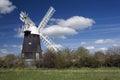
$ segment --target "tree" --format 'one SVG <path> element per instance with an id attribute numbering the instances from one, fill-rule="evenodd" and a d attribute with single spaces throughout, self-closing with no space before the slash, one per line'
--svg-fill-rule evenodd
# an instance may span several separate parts
<path id="1" fill-rule="evenodd" d="M 16 56 L 15 60 L 14 67 L 19 68 L 24 68 L 25 66 L 24 62 L 24 58 L 19 55 L 20 56 Z"/>
<path id="2" fill-rule="evenodd" d="M 106 53 L 107 53 L 106 56 L 107 56 L 106 61 L 106 65 L 112 67 L 120 67 L 120 47 L 112 47 L 108 49 Z"/>
<path id="3" fill-rule="evenodd" d="M 5 68 L 6 66 L 4 59 L 4 57 L 0 57 L 0 68 Z"/>
<path id="4" fill-rule="evenodd" d="M 98 62 L 99 63 L 98 66 L 101 67 L 105 65 L 105 54 L 103 52 L 99 51 L 95 52 L 94 56 L 95 58 Z"/>
<path id="5" fill-rule="evenodd" d="M 54 68 L 55 66 L 55 53 L 54 53 L 49 50 L 48 50 L 44 53 L 43 58 L 43 66 L 49 68 Z"/>
<path id="6" fill-rule="evenodd" d="M 83 59 L 89 54 L 89 50 L 83 47 L 80 47 L 74 52 L 73 57 L 74 66 L 79 67 L 80 67 L 83 65 L 80 63 L 82 60 Z"/>
<path id="7" fill-rule="evenodd" d="M 72 51 L 68 48 L 66 48 L 60 53 L 64 54 L 65 61 L 66 67 L 72 67 L 73 65 L 73 51 Z"/>
<path id="8" fill-rule="evenodd" d="M 9 54 L 7 55 L 6 55 L 4 60 L 5 64 L 6 67 L 9 68 L 13 67 L 15 63 L 15 60 L 16 58 L 14 54 Z"/>
<path id="9" fill-rule="evenodd" d="M 95 58 L 94 56 L 89 54 L 90 55 L 85 56 L 81 58 L 80 59 L 79 61 L 80 67 L 90 67 L 95 68 L 93 67 L 98 67 L 98 62 Z"/>
<path id="10" fill-rule="evenodd" d="M 65 60 L 66 59 L 64 54 L 60 52 L 57 52 L 55 55 L 55 67 L 58 68 L 65 68 L 67 63 Z"/>

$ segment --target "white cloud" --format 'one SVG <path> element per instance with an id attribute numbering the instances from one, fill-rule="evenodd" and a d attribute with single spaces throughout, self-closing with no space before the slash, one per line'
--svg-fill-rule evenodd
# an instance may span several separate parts
<path id="1" fill-rule="evenodd" d="M 88 18 L 87 18 L 80 16 L 74 16 L 65 20 L 63 19 L 56 19 L 54 18 L 50 20 L 53 22 L 50 22 L 55 24 L 53 26 L 53 24 L 48 26 L 48 27 L 43 29 L 43 32 L 47 34 L 49 36 L 57 37 L 62 38 L 66 38 L 66 35 L 73 35 L 77 34 L 77 30 L 82 30 L 91 26 L 96 22 L 92 19 Z"/>
<path id="2" fill-rule="evenodd" d="M 17 7 L 13 5 L 11 1 L 7 0 L 0 0 L 0 14 L 4 14 L 12 12 L 12 11 Z"/>
<path id="3" fill-rule="evenodd" d="M 0 53 L 3 54 L 9 54 L 10 52 L 6 49 L 0 49 Z"/>
<path id="4" fill-rule="evenodd" d="M 114 47 L 119 46 L 118 44 L 113 44 Z"/>
<path id="5" fill-rule="evenodd" d="M 86 42 L 81 42 L 81 45 L 86 45 L 88 43 Z"/>
<path id="6" fill-rule="evenodd" d="M 20 49 L 21 51 L 22 49 L 22 45 L 11 45 L 11 47 Z"/>
<path id="7" fill-rule="evenodd" d="M 43 29 L 43 32 L 49 36 L 55 36 L 53 37 L 64 38 L 62 39 L 66 38 L 65 35 L 73 35 L 78 33 L 73 29 L 65 27 L 62 27 L 58 25 L 54 25 L 52 26 L 51 26 L 47 28 Z"/>
<path id="8" fill-rule="evenodd" d="M 93 46 L 89 46 L 87 47 L 86 48 L 86 49 L 91 50 L 95 49 L 95 47 Z"/>
<path id="9" fill-rule="evenodd" d="M 22 45 L 14 45 L 16 44 L 10 45 L 4 44 L 3 47 L 6 48 L 17 48 L 21 50 L 22 49 Z"/>
<path id="10" fill-rule="evenodd" d="M 101 44 L 112 43 L 115 41 L 111 39 L 100 39 L 98 40 L 97 40 L 93 43 L 97 44 Z"/>
<path id="11" fill-rule="evenodd" d="M 19 29 L 14 29 L 17 33 L 15 36 L 15 37 L 22 38 L 24 37 L 24 33 L 21 28 L 17 28 Z"/>
<path id="12" fill-rule="evenodd" d="M 109 50 L 105 47 L 101 47 L 103 48 L 99 48 L 98 51 L 104 51 Z"/>
<path id="13" fill-rule="evenodd" d="M 88 18 L 87 18 L 80 16 L 74 16 L 66 20 L 62 19 L 57 19 L 58 26 L 59 25 L 63 27 L 68 27 L 73 29 L 82 30 L 91 26 L 96 22 L 92 19 Z"/>

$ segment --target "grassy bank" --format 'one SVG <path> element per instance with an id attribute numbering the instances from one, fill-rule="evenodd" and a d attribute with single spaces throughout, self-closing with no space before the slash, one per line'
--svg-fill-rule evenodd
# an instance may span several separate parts
<path id="1" fill-rule="evenodd" d="M 120 80 L 120 68 L 94 68 L 96 69 L 92 68 L 94 69 L 88 68 L 82 68 L 78 69 L 0 69 L 0 80 Z"/>

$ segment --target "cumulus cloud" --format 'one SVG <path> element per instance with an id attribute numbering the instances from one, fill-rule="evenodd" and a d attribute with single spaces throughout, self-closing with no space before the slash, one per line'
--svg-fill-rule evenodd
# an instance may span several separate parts
<path id="1" fill-rule="evenodd" d="M 88 42 L 82 42 L 79 44 L 84 45 L 88 44 L 86 43 Z"/>
<path id="2" fill-rule="evenodd" d="M 73 35 L 78 33 L 73 29 L 65 27 L 62 27 L 58 25 L 54 25 L 52 26 L 51 26 L 47 28 L 43 29 L 43 32 L 47 34 L 48 36 L 52 36 L 65 39 L 66 38 L 65 35 Z"/>
<path id="3" fill-rule="evenodd" d="M 22 45 L 11 45 L 12 48 L 17 48 L 21 50 L 22 50 Z"/>
<path id="4" fill-rule="evenodd" d="M 6 48 L 16 48 L 21 50 L 22 49 L 22 45 L 15 45 L 17 44 L 10 45 L 4 44 L 3 47 Z"/>
<path id="5" fill-rule="evenodd" d="M 9 54 L 10 52 L 6 49 L 0 49 L 0 53 L 3 54 Z"/>
<path id="6" fill-rule="evenodd" d="M 97 44 L 101 44 L 112 43 L 115 41 L 111 39 L 100 39 L 98 40 L 97 40 L 93 43 Z"/>
<path id="7" fill-rule="evenodd" d="M 58 25 L 61 25 L 63 27 L 69 27 L 69 28 L 81 30 L 89 27 L 93 25 L 94 22 L 95 24 L 95 21 L 93 19 L 87 18 L 80 16 L 74 16 L 66 20 L 62 19 L 57 20 Z"/>
<path id="8" fill-rule="evenodd" d="M 91 50 L 95 49 L 95 47 L 93 46 L 89 46 L 87 47 L 86 48 L 86 49 Z"/>
<path id="9" fill-rule="evenodd" d="M 113 44 L 114 47 L 119 46 L 118 44 Z"/>
<path id="10" fill-rule="evenodd" d="M 98 51 L 105 51 L 109 49 L 105 47 L 104 47 L 100 48 L 99 47 Z"/>
<path id="11" fill-rule="evenodd" d="M 50 36 L 62 38 L 67 38 L 64 36 L 69 35 L 73 35 L 77 34 L 77 30 L 82 30 L 91 26 L 96 22 L 92 19 L 88 18 L 87 18 L 80 16 L 74 16 L 72 17 L 71 17 L 65 20 L 63 19 L 54 19 L 56 18 L 51 19 L 51 23 L 54 23 L 52 25 L 48 25 L 48 27 L 43 29 L 43 32 Z"/>
<path id="12" fill-rule="evenodd" d="M 0 0 L 0 14 L 4 14 L 12 12 L 12 11 L 17 7 L 13 5 L 11 1 L 7 0 Z"/>

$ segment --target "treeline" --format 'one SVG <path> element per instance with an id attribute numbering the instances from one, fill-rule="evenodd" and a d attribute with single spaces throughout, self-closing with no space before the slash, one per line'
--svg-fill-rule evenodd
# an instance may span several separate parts
<path id="1" fill-rule="evenodd" d="M 109 48 L 106 52 L 98 51 L 94 53 L 90 53 L 89 50 L 83 47 L 79 47 L 77 50 L 73 51 L 69 49 L 68 48 L 63 50 L 56 53 L 54 53 L 48 50 L 42 55 L 42 59 L 40 61 L 36 61 L 35 65 L 36 65 L 37 68 L 67 68 L 74 67 L 78 68 L 85 67 L 95 68 L 100 67 L 120 67 L 120 47 L 115 47 Z M 24 58 L 23 60 L 20 56 L 16 56 L 12 54 L 11 54 L 4 56 L 4 60 L 3 58 L 0 58 L 0 67 L 3 68 L 7 68 L 20 67 L 24 68 L 25 67 L 24 62 Z"/>

